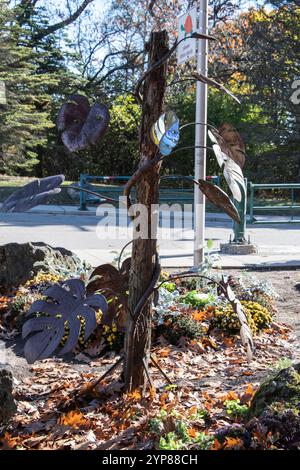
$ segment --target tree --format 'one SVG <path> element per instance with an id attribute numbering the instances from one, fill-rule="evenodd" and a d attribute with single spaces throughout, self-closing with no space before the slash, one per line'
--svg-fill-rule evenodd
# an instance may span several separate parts
<path id="1" fill-rule="evenodd" d="M 40 175 L 44 173 L 43 162 L 46 147 L 51 147 L 55 125 L 53 117 L 57 112 L 57 107 L 65 96 L 78 81 L 67 69 L 65 62 L 65 54 L 58 48 L 57 39 L 52 35 L 47 35 L 40 42 L 32 41 L 32 33 L 47 23 L 48 19 L 44 17 L 44 9 L 39 9 L 32 12 L 29 19 L 22 15 L 20 22 L 17 21 L 21 6 L 29 8 L 34 2 L 23 2 L 16 8 L 9 8 L 8 3 L 1 0 L 1 8 L 0 25 L 1 29 L 0 42 L 0 78 L 6 85 L 7 104 L 2 107 L 0 117 L 1 128 L 0 133 L 0 159 L 2 172 L 22 174 L 31 174 L 38 165 Z"/>
<path id="2" fill-rule="evenodd" d="M 124 374 L 125 378 L 125 387 L 128 392 L 146 384 L 151 342 L 151 311 L 152 295 L 148 298 L 145 304 L 140 307 L 140 301 L 152 284 L 156 282 L 155 273 L 157 269 L 157 219 L 154 215 L 154 205 L 159 203 L 159 170 L 160 164 L 156 164 L 137 182 L 136 189 L 138 203 L 143 205 L 148 213 L 142 215 L 148 219 L 147 228 L 148 232 L 146 236 L 141 235 L 133 241 L 128 307 L 129 311 L 126 330 Z M 157 148 L 151 139 L 149 132 L 153 124 L 157 121 L 163 110 L 163 101 L 165 92 L 167 67 L 165 63 L 150 74 L 146 80 L 143 91 L 142 114 L 142 119 L 140 131 L 140 165 L 144 165 L 154 160 L 157 155 Z M 148 45 L 149 53 L 149 64 L 150 68 L 167 53 L 168 39 L 166 31 L 152 32 Z M 142 227 L 137 227 L 138 232 Z"/>
<path id="3" fill-rule="evenodd" d="M 293 82 L 299 75 L 299 57 L 300 43 L 298 31 L 300 22 L 299 9 L 295 2 L 277 2 L 270 2 L 274 7 L 269 10 L 262 8 L 240 14 L 238 18 L 228 23 L 218 32 L 221 40 L 219 44 L 214 45 L 212 64 L 215 74 L 231 85 L 232 89 L 239 94 L 243 103 L 249 110 L 250 119 L 244 127 L 245 140 L 252 143 L 250 150 L 252 155 L 249 161 L 248 174 L 258 182 L 263 177 L 263 182 L 292 182 L 299 178 L 299 106 L 295 105 L 291 100 Z M 221 62 L 214 59 L 218 54 L 221 45 L 224 51 Z"/>

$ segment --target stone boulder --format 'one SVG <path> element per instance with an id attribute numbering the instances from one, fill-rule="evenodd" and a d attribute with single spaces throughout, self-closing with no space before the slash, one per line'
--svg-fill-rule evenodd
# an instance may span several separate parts
<path id="1" fill-rule="evenodd" d="M 82 269 L 82 261 L 72 252 L 63 248 L 55 248 L 42 242 L 31 242 L 22 244 L 12 243 L 0 246 L 0 285 L 9 286 L 17 286 L 27 281 L 39 271 L 49 272 L 54 269 L 62 272 L 66 272 L 76 273 Z"/>
<path id="2" fill-rule="evenodd" d="M 261 385 L 254 395 L 249 410 L 249 418 L 258 417 L 263 414 L 268 414 L 271 412 L 279 413 L 288 411 L 294 411 L 297 416 L 300 410 L 300 363 L 279 371 L 274 377 L 273 377 L 261 384 Z"/>
<path id="3" fill-rule="evenodd" d="M 16 405 L 12 395 L 13 387 L 13 378 L 11 370 L 9 366 L 5 364 L 0 364 L 0 426 L 7 423 L 12 416 L 13 416 L 16 411 Z"/>

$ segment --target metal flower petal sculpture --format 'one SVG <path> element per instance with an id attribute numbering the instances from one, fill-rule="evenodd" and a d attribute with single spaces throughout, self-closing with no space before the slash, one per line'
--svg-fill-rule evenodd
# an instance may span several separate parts
<path id="1" fill-rule="evenodd" d="M 62 132 L 61 138 L 66 148 L 71 152 L 77 152 L 86 148 L 90 145 L 94 145 L 102 139 L 108 127 L 110 119 L 108 108 L 104 105 L 99 103 L 90 106 L 88 99 L 84 95 L 75 94 L 70 97 L 69 101 L 62 106 L 57 121 L 57 127 L 60 132 Z"/>
<path id="2" fill-rule="evenodd" d="M 24 350 L 25 356 L 29 363 L 46 358 L 53 354 L 59 347 L 65 333 L 68 333 L 68 338 L 65 344 L 59 352 L 60 355 L 70 352 L 77 344 L 82 326 L 81 319 L 85 320 L 84 340 L 87 340 L 97 325 L 96 316 L 96 311 L 100 310 L 104 316 L 107 311 L 107 302 L 104 296 L 99 294 L 97 295 L 86 296 L 85 286 L 84 282 L 78 279 L 70 279 L 61 284 L 55 284 L 43 292 L 47 300 L 38 300 L 31 305 L 28 315 L 33 316 L 23 326 L 22 334 L 23 338 L 27 338 Z"/>
<path id="3" fill-rule="evenodd" d="M 51 196 L 58 194 L 61 190 L 60 186 L 63 182 L 65 178 L 64 175 L 55 175 L 57 176 L 52 176 L 41 179 L 34 180 L 34 181 L 17 190 L 5 200 L 0 207 L 3 212 L 25 212 L 38 205 L 43 203 Z"/>

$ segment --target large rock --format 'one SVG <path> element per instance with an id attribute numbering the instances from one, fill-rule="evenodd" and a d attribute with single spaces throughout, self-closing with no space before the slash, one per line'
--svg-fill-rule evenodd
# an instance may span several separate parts
<path id="1" fill-rule="evenodd" d="M 82 267 L 82 262 L 75 254 L 70 251 L 63 248 L 55 248 L 41 242 L 32 242 L 23 244 L 11 243 L 0 246 L 0 285 L 17 286 L 27 281 L 40 270 L 47 272 L 51 271 L 53 268 L 57 270 L 74 273 L 78 272 Z"/>
<path id="2" fill-rule="evenodd" d="M 251 402 L 249 413 L 249 418 L 261 416 L 263 413 L 268 414 L 271 412 L 280 413 L 288 410 L 293 411 L 298 415 L 300 408 L 300 363 L 279 371 L 274 377 L 273 377 L 263 383 L 255 393 Z"/>
<path id="3" fill-rule="evenodd" d="M 0 425 L 7 423 L 12 416 L 13 416 L 16 411 L 16 405 L 12 395 L 13 387 L 13 378 L 11 370 L 9 366 L 4 364 L 0 364 Z"/>

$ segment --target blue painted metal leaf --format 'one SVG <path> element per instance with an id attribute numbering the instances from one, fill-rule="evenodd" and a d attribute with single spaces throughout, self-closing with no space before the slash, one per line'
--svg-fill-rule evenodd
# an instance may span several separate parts
<path id="1" fill-rule="evenodd" d="M 178 144 L 180 135 L 179 128 L 179 121 L 176 115 L 173 111 L 169 111 L 165 114 L 161 115 L 157 122 L 153 126 L 151 130 L 151 137 L 154 143 L 158 146 L 160 151 L 162 155 L 169 155 L 172 151 Z"/>
<path id="2" fill-rule="evenodd" d="M 7 212 L 25 212 L 34 207 L 45 202 L 49 196 L 57 194 L 61 191 L 60 186 L 63 182 L 65 178 L 64 175 L 57 175 L 35 180 L 34 181 L 17 190 L 4 201 L 1 207 L 2 211 Z"/>
<path id="3" fill-rule="evenodd" d="M 78 279 L 70 279 L 61 285 L 55 284 L 43 292 L 47 300 L 39 300 L 33 303 L 30 308 L 28 314 L 31 318 L 23 325 L 22 334 L 23 338 L 27 338 L 24 350 L 27 361 L 32 363 L 39 359 L 44 359 L 54 353 L 58 348 L 67 330 L 68 338 L 65 344 L 59 352 L 61 355 L 71 351 L 77 345 L 81 327 L 80 319 L 83 318 L 85 322 L 85 332 L 84 339 L 87 340 L 97 325 L 96 318 L 96 311 L 101 310 L 105 315 L 108 307 L 105 297 L 101 294 L 97 295 L 86 296 L 86 292 L 84 282 Z M 31 317 L 33 314 L 41 316 Z"/>

